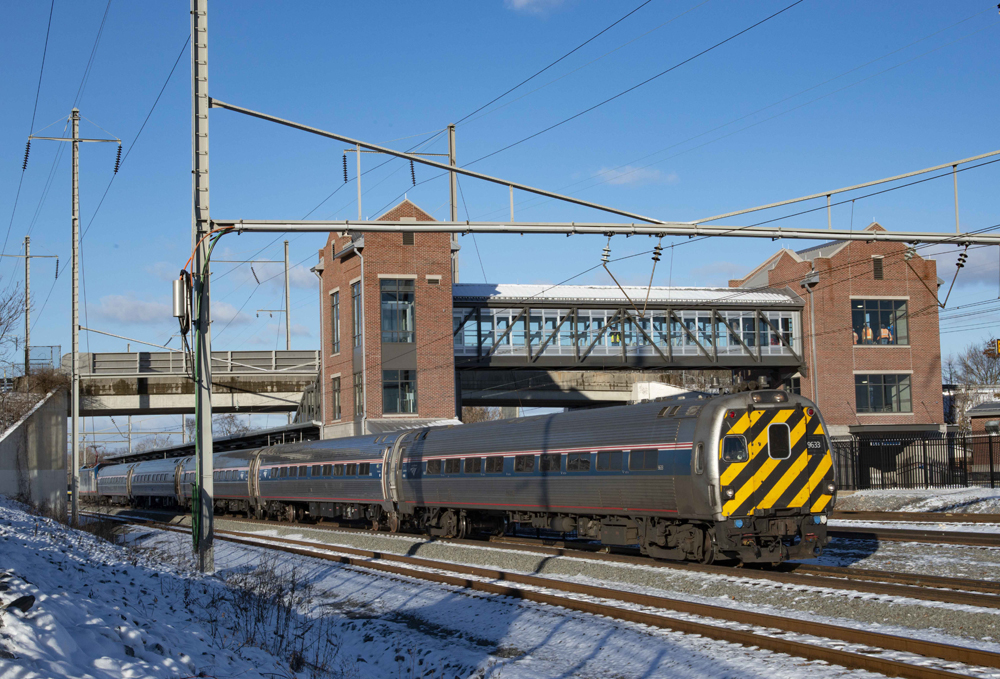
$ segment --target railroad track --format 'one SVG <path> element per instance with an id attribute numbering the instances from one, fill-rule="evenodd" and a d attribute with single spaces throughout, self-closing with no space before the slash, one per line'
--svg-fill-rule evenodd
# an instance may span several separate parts
<path id="1" fill-rule="evenodd" d="M 967 523 L 1000 524 L 1000 514 L 980 514 L 937 512 L 889 512 L 867 511 L 834 511 L 829 518 L 836 520 L 881 521 L 894 522 L 927 523 Z"/>
<path id="2" fill-rule="evenodd" d="M 882 527 L 857 526 L 859 527 L 828 527 L 828 536 L 840 539 L 917 542 L 985 547 L 1000 547 L 1000 533 L 983 533 L 937 530 L 901 529 Z"/>
<path id="3" fill-rule="evenodd" d="M 774 570 L 698 564 L 686 562 L 657 561 L 640 554 L 638 549 L 616 548 L 612 552 L 609 548 L 582 541 L 570 541 L 505 536 L 491 538 L 489 542 L 465 539 L 426 538 L 428 542 L 434 542 L 530 552 L 550 556 L 559 556 L 715 575 L 744 578 L 787 584 L 907 598 L 996 609 L 1000 609 L 1000 583 L 970 579 L 803 564 L 785 564 Z M 318 524 L 302 527 L 354 534 L 374 535 L 371 530 Z M 261 520 L 226 517 L 227 521 L 270 528 L 275 528 L 275 523 Z M 149 520 L 143 516 L 120 515 L 129 519 Z M 301 525 L 279 523 L 278 527 Z"/>
<path id="4" fill-rule="evenodd" d="M 433 582 L 467 590 L 561 607 L 565 609 L 680 632 L 814 660 L 819 660 L 850 668 L 915 679 L 941 679 L 982 675 L 984 668 L 1000 669 L 1000 654 L 977 649 L 920 640 L 816 622 L 575 583 L 536 576 L 359 549 L 283 538 L 267 537 L 221 529 L 215 533 L 219 539 L 247 546 L 261 547 L 398 576 Z M 190 533 L 190 528 L 129 517 L 106 517 L 173 532 Z M 887 656 L 891 653 L 906 653 L 910 662 Z M 965 672 L 955 672 L 954 662 L 963 664 Z M 621 603 L 641 606 L 640 610 L 621 607 Z"/>

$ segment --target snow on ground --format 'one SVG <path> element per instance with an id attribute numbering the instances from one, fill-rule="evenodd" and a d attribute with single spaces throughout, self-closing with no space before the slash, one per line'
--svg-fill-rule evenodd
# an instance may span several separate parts
<path id="1" fill-rule="evenodd" d="M 12 502 L 0 498 L 0 607 L 26 594 L 37 598 L 25 614 L 11 608 L 0 614 L 0 679 L 213 676 L 218 677 L 305 679 L 312 676 L 393 678 L 540 677 L 646 678 L 663 677 L 815 677 L 865 676 L 842 668 L 566 610 L 376 573 L 368 570 L 221 541 L 216 543 L 216 576 L 204 578 L 190 571 L 189 536 L 140 528 L 129 534 L 129 546 L 116 546 L 91 535 L 28 514 Z"/>
<path id="2" fill-rule="evenodd" d="M 939 531 L 993 534 L 1000 533 L 1000 524 L 990 523 L 949 523 L 943 515 L 941 522 L 932 522 L 926 521 L 920 522 L 880 521 L 845 519 L 832 519 L 827 522 L 831 529 L 856 530 L 867 528 L 875 528 L 900 530 Z"/>
<path id="3" fill-rule="evenodd" d="M 943 489 L 930 489 L 863 490 L 844 495 L 838 496 L 835 509 L 839 511 L 881 511 L 904 512 L 946 512 L 1000 514 L 1000 489 L 978 488 L 965 488 Z"/>

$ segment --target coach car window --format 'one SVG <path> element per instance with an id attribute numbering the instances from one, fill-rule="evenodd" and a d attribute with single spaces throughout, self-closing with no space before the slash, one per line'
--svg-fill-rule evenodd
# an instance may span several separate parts
<path id="1" fill-rule="evenodd" d="M 308 474 L 308 466 L 300 466 L 299 469 L 299 476 L 302 477 L 306 477 Z"/>
<path id="2" fill-rule="evenodd" d="M 519 455 L 515 457 L 515 461 L 514 472 L 523 472 L 525 473 L 534 471 L 534 455 Z"/>
<path id="3" fill-rule="evenodd" d="M 598 453 L 597 471 L 622 471 L 622 451 L 605 451 Z"/>
<path id="4" fill-rule="evenodd" d="M 486 461 L 486 473 L 502 473 L 504 470 L 504 461 L 503 457 L 496 456 L 498 457 L 489 457 Z"/>
<path id="5" fill-rule="evenodd" d="M 442 470 L 442 464 L 441 460 L 431 460 L 427 462 L 426 474 L 441 474 Z"/>
<path id="6" fill-rule="evenodd" d="M 335 464 L 333 470 L 333 476 L 344 476 L 344 464 Z"/>
<path id="7" fill-rule="evenodd" d="M 322 471 L 322 475 L 325 476 L 330 476 L 332 473 L 332 465 L 326 464 L 328 465 L 323 465 Z"/>
<path id="8" fill-rule="evenodd" d="M 790 443 L 790 434 L 788 425 L 781 423 L 773 424 L 768 427 L 769 456 L 774 459 L 787 459 L 791 456 Z"/>
<path id="9" fill-rule="evenodd" d="M 476 474 L 481 473 L 482 467 L 482 458 L 466 458 L 464 462 L 464 472 L 467 474 Z"/>
<path id="10" fill-rule="evenodd" d="M 312 476 L 319 476 L 321 472 L 321 466 L 319 465 L 313 465 L 311 473 Z"/>
<path id="11" fill-rule="evenodd" d="M 572 453 L 567 456 L 567 472 L 585 472 L 590 470 L 590 453 Z"/>
<path id="12" fill-rule="evenodd" d="M 288 476 L 288 468 L 286 467 L 281 467 L 280 469 L 279 476 L 283 478 Z"/>
<path id="13" fill-rule="evenodd" d="M 746 439 L 741 435 L 731 435 L 725 437 L 723 442 L 722 461 L 730 463 L 742 463 L 748 461 L 749 457 Z"/>
<path id="14" fill-rule="evenodd" d="M 346 465 L 345 475 L 350 476 L 355 476 L 357 473 L 357 464 L 351 463 Z"/>
<path id="15" fill-rule="evenodd" d="M 634 471 L 641 471 L 656 470 L 658 466 L 658 451 L 654 449 L 648 449 L 644 450 L 631 450 L 629 457 L 629 470 Z"/>
<path id="16" fill-rule="evenodd" d="M 359 463 L 359 468 L 358 472 L 359 476 L 370 476 L 370 463 Z"/>
<path id="17" fill-rule="evenodd" d="M 447 474 L 456 474 L 460 473 L 461 467 L 461 460 L 458 458 L 453 458 L 445 460 L 444 467 L 444 472 Z"/>
<path id="18" fill-rule="evenodd" d="M 540 470 L 543 472 L 559 472 L 561 469 L 561 454 L 542 454 L 540 457 Z"/>

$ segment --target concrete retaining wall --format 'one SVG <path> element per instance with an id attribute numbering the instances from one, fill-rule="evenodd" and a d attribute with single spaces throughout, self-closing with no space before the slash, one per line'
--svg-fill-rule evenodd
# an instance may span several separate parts
<path id="1" fill-rule="evenodd" d="M 27 502 L 56 517 L 65 518 L 67 503 L 67 392 L 60 389 L 50 393 L 37 404 L 18 422 L 0 436 L 0 493 Z"/>

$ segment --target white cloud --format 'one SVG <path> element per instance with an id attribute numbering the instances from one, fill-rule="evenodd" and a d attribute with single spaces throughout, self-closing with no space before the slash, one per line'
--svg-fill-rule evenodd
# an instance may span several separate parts
<path id="1" fill-rule="evenodd" d="M 563 4 L 563 0 L 504 0 L 504 6 L 508 9 L 519 12 L 533 14 L 543 14 L 558 7 Z"/>
<path id="2" fill-rule="evenodd" d="M 133 297 L 121 295 L 110 295 L 101 298 L 99 306 L 90 311 L 98 318 L 119 323 L 137 325 L 144 325 L 161 323 L 173 321 L 171 305 L 162 302 L 141 300 Z"/>
<path id="3" fill-rule="evenodd" d="M 1000 268 L 995 247 L 978 247 L 974 246 L 967 251 L 968 259 L 965 266 L 958 274 L 955 287 L 964 287 L 987 286 L 996 288 L 1000 279 Z M 965 250 L 956 247 L 955 248 L 933 258 L 937 263 L 937 273 L 939 277 L 945 280 L 950 284 L 955 275 L 958 255 Z M 941 247 L 934 247 L 926 249 L 930 252 L 941 252 Z M 916 250 L 918 255 L 922 254 L 920 250 Z"/>
<path id="4" fill-rule="evenodd" d="M 178 277 L 181 268 L 175 263 L 162 261 L 158 261 L 146 267 L 146 271 L 154 277 L 167 282 L 172 281 Z"/>
<path id="5" fill-rule="evenodd" d="M 691 285 L 700 285 L 714 287 L 727 287 L 729 279 L 738 279 L 748 274 L 748 266 L 724 261 L 719 261 L 691 269 L 688 273 L 686 284 Z"/>
<path id="6" fill-rule="evenodd" d="M 318 279 L 315 274 L 310 271 L 307 267 L 300 265 L 291 268 L 289 272 L 290 286 L 294 288 L 306 289 L 314 291 L 318 285 Z M 283 286 L 283 279 L 281 279 L 282 284 Z"/>
<path id="7" fill-rule="evenodd" d="M 310 330 L 306 325 L 293 323 L 291 325 L 291 332 L 292 336 L 299 337 L 311 337 L 312 335 Z"/>
<path id="8" fill-rule="evenodd" d="M 627 165 L 617 168 L 603 168 L 594 175 L 613 185 L 637 185 L 660 184 L 672 184 L 679 181 L 679 177 L 675 172 L 663 173 L 660 169 Z"/>
<path id="9" fill-rule="evenodd" d="M 248 323 L 252 321 L 253 317 L 246 313 L 238 311 L 236 307 L 231 304 L 224 302 L 213 302 L 211 305 L 211 314 L 213 323 L 240 325 Z"/>

